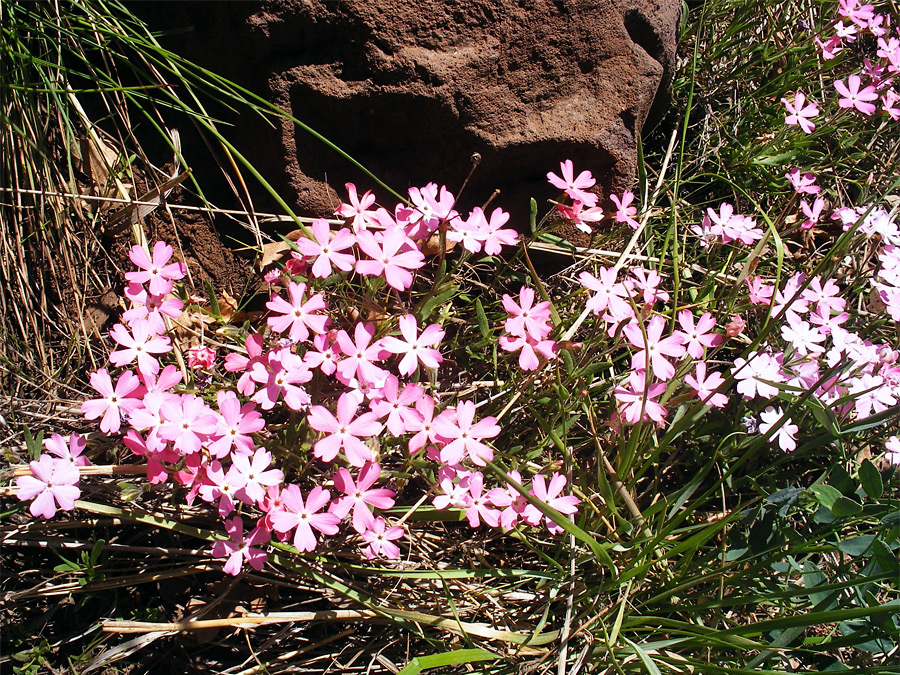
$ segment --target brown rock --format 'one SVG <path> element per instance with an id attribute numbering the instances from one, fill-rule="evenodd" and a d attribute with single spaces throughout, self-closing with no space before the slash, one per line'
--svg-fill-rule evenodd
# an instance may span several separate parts
<path id="1" fill-rule="evenodd" d="M 470 169 L 472 152 L 483 158 L 457 208 L 462 212 L 484 201 L 497 187 L 502 191 L 498 204 L 511 211 L 520 228 L 531 196 L 541 199 L 554 196 L 545 179 L 547 171 L 557 171 L 561 159 L 572 158 L 577 171 L 591 169 L 604 193 L 631 186 L 636 166 L 636 134 L 667 107 L 680 7 L 679 0 L 530 0 L 348 0 L 344 1 L 274 0 L 267 2 L 215 3 L 137 3 L 131 6 L 155 28 L 193 24 L 194 30 L 171 42 L 172 49 L 207 66 L 271 100 L 338 145 L 399 192 L 434 180 L 456 192 Z M 287 199 L 307 215 L 326 215 L 345 195 L 343 184 L 350 180 L 365 190 L 374 187 L 371 179 L 312 136 L 286 120 L 276 130 L 246 112 L 234 121 L 237 145 Z M 392 202 L 388 194 L 375 189 L 382 203 Z"/>

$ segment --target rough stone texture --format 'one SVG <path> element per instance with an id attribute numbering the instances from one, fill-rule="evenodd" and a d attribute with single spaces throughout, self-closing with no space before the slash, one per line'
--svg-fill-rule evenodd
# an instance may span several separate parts
<path id="1" fill-rule="evenodd" d="M 630 187 L 636 167 L 636 135 L 667 106 L 681 3 L 677 0 L 519 0 L 330 0 L 273 0 L 269 2 L 215 3 L 135 3 L 131 7 L 154 27 L 193 26 L 193 32 L 167 39 L 172 48 L 268 98 L 343 148 L 399 192 L 432 179 L 457 191 L 469 170 L 473 151 L 483 159 L 459 203 L 460 211 L 478 204 L 499 187 L 502 205 L 522 219 L 530 196 L 549 196 L 544 176 L 564 158 L 572 158 L 577 170 L 591 168 L 604 192 Z M 308 215 L 326 215 L 344 195 L 343 184 L 351 180 L 364 189 L 373 187 L 368 177 L 289 121 L 274 129 L 246 114 L 234 121 L 237 144 L 289 202 Z"/>

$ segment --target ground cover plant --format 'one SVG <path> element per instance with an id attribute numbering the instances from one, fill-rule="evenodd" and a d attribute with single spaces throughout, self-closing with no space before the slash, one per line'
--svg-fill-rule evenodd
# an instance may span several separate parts
<path id="1" fill-rule="evenodd" d="M 194 288 L 172 242 L 152 239 L 135 218 L 123 280 L 127 305 L 103 333 L 95 364 L 85 358 L 78 430 L 66 434 L 52 423 L 22 425 L 23 449 L 10 448 L 4 516 L 4 664 L 14 672 L 324 672 L 607 672 L 611 673 L 894 672 L 898 649 L 898 399 L 900 395 L 900 226 L 898 202 L 900 35 L 896 8 L 844 2 L 770 6 L 718 0 L 687 15 L 676 109 L 648 141 L 634 190 L 604 195 L 587 168 L 564 158 L 547 167 L 547 191 L 532 202 L 530 223 L 511 223 L 499 196 L 464 208 L 460 188 L 426 182 L 399 195 L 380 185 L 348 185 L 344 204 L 319 218 L 297 219 L 298 237 L 259 244 L 261 307 L 234 307 L 211 288 Z M 567 223 L 592 236 L 589 247 L 576 248 L 558 235 Z M 12 406 L 6 423 L 22 424 Z"/>

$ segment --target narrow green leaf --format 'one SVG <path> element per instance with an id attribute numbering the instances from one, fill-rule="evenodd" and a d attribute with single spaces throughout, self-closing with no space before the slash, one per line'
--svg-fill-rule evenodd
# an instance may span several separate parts
<path id="1" fill-rule="evenodd" d="M 490 334 L 490 327 L 480 298 L 476 298 L 475 303 L 475 309 L 480 331 L 483 338 L 488 338 Z"/>
<path id="2" fill-rule="evenodd" d="M 397 675 L 415 675 L 424 670 L 448 666 L 484 661 L 495 660 L 500 657 L 483 649 L 474 648 L 472 649 L 461 649 L 438 654 L 416 657 L 405 667 Z"/>

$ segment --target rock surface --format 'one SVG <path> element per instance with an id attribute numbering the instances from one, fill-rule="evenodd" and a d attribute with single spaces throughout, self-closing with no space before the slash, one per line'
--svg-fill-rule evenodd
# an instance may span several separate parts
<path id="1" fill-rule="evenodd" d="M 191 3 L 135 3 L 131 7 L 155 29 L 191 26 L 193 31 L 162 39 L 164 44 L 276 103 L 339 146 L 399 192 L 431 180 L 458 191 L 470 168 L 474 151 L 483 158 L 459 203 L 460 212 L 478 204 L 500 188 L 500 203 L 518 219 L 525 217 L 529 197 L 549 196 L 544 176 L 569 157 L 578 169 L 591 169 L 604 193 L 631 186 L 636 166 L 636 135 L 667 107 L 681 3 L 677 0 L 417 0 L 272 0 L 267 2 Z M 326 215 L 345 195 L 343 184 L 351 180 L 364 189 L 373 187 L 371 179 L 316 139 L 288 121 L 273 129 L 247 113 L 233 121 L 236 144 L 284 197 L 306 215 Z M 389 195 L 375 192 L 387 204 Z"/>

